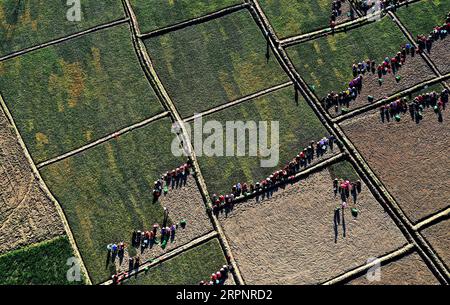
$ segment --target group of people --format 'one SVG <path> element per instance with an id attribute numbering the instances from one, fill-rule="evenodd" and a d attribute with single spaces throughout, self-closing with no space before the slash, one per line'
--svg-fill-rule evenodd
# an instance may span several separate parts
<path id="1" fill-rule="evenodd" d="M 450 30 L 450 11 L 447 15 L 445 23 L 440 26 L 435 26 L 431 32 L 427 35 L 418 35 L 416 39 L 418 46 L 418 51 L 422 53 L 425 49 L 429 54 L 431 51 L 432 45 L 434 41 L 437 41 L 446 37 Z"/>
<path id="2" fill-rule="evenodd" d="M 116 256 L 120 258 L 120 259 L 123 258 L 125 249 L 126 247 L 123 241 L 117 244 L 115 243 L 109 244 L 107 245 L 107 249 L 108 259 L 111 257 L 114 259 Z"/>
<path id="3" fill-rule="evenodd" d="M 349 107 L 351 100 L 355 100 L 361 91 L 363 82 L 363 78 L 362 73 L 350 81 L 347 89 L 337 93 L 333 91 L 328 94 L 322 101 L 322 104 L 328 109 L 334 107 L 336 112 L 338 112 L 340 106 L 342 108 L 345 106 L 347 109 Z"/>
<path id="4" fill-rule="evenodd" d="M 391 118 L 393 118 L 397 121 L 401 121 L 401 114 L 405 113 L 409 110 L 410 115 L 412 119 L 418 122 L 423 118 L 423 110 L 427 107 L 432 107 L 435 113 L 439 116 L 443 115 L 441 113 L 445 108 L 449 100 L 449 93 L 448 89 L 443 89 L 440 94 L 434 91 L 418 95 L 410 102 L 404 97 L 391 102 L 387 104 L 380 107 L 380 114 L 382 122 Z"/>
<path id="5" fill-rule="evenodd" d="M 173 241 L 175 237 L 176 232 L 179 227 L 185 228 L 186 224 L 186 219 L 179 222 L 181 223 L 173 224 L 170 226 L 162 225 L 161 228 L 159 224 L 154 224 L 151 230 L 139 231 L 141 230 L 134 230 L 132 233 L 132 246 L 137 248 L 141 247 L 142 250 L 148 247 L 152 247 L 154 244 L 159 243 L 158 238 L 158 230 L 160 227 L 159 233 L 160 239 L 159 237 L 160 243 L 162 248 L 165 248 L 169 240 Z"/>
<path id="6" fill-rule="evenodd" d="M 400 4 L 408 0 L 357 0 L 355 3 L 356 7 L 363 12 L 364 15 L 367 15 L 371 9 L 376 10 L 386 11 L 388 9 L 392 7 L 394 9 Z"/>
<path id="7" fill-rule="evenodd" d="M 293 181 L 296 173 L 302 168 L 308 166 L 314 158 L 314 154 L 316 157 L 320 157 L 326 152 L 328 148 L 333 149 L 336 139 L 332 134 L 331 136 L 322 138 L 318 142 L 312 141 L 309 146 L 303 149 L 300 153 L 281 169 L 274 172 L 268 177 L 254 184 L 240 183 L 233 185 L 230 194 L 222 195 L 213 194 L 212 199 L 213 207 L 217 212 L 220 208 L 230 206 L 235 200 L 237 198 L 241 196 L 249 196 L 255 192 L 259 192 L 271 189 L 275 185 L 281 182 Z"/>
<path id="8" fill-rule="evenodd" d="M 341 200 L 341 206 L 337 208 L 345 209 L 348 205 L 348 200 L 351 194 L 353 198 L 353 203 L 356 203 L 357 195 L 361 192 L 362 184 L 360 180 L 352 182 L 347 179 L 341 179 L 335 178 L 333 181 L 333 190 L 335 195 L 340 194 Z M 358 210 L 354 207 L 352 211 L 353 216 L 357 217 Z"/>
<path id="9" fill-rule="evenodd" d="M 362 88 L 363 80 L 362 75 L 368 72 L 377 73 L 378 77 L 378 82 L 380 86 L 383 84 L 383 76 L 391 73 L 396 74 L 398 70 L 405 64 L 408 55 L 414 57 L 416 52 L 421 53 L 425 49 L 430 53 L 433 41 L 445 38 L 450 30 L 450 11 L 447 16 L 446 21 L 442 26 L 436 26 L 428 36 L 422 35 L 417 36 L 417 42 L 418 46 L 417 50 L 413 45 L 407 43 L 401 46 L 401 50 L 396 53 L 392 58 L 386 56 L 383 62 L 377 65 L 375 61 L 370 59 L 352 64 L 353 79 L 349 83 L 347 89 L 337 93 L 333 91 L 322 99 L 322 104 L 327 110 L 333 107 L 336 113 L 341 107 L 341 112 L 345 113 L 349 107 L 351 101 L 356 99 Z M 386 1 L 382 2 L 389 7 L 394 1 Z M 373 102 L 375 97 L 368 95 L 368 102 Z M 398 83 L 401 79 L 401 76 L 397 75 L 394 77 Z"/>
<path id="10" fill-rule="evenodd" d="M 190 175 L 192 164 L 192 162 L 189 158 L 186 163 L 175 169 L 171 171 L 167 171 L 166 173 L 161 176 L 161 178 L 154 182 L 153 195 L 153 201 L 156 202 L 162 194 L 166 195 L 168 192 L 170 187 L 175 188 L 186 184 L 188 176 Z"/>
<path id="11" fill-rule="evenodd" d="M 347 0 L 334 0 L 332 3 L 331 13 L 329 21 L 329 25 L 333 30 L 336 25 L 337 16 L 338 18 L 342 13 L 342 3 L 346 1 Z M 350 13 L 353 20 L 354 16 L 353 15 L 354 13 L 352 8 Z"/>
<path id="12" fill-rule="evenodd" d="M 223 266 L 220 270 L 215 273 L 212 274 L 210 280 L 211 281 L 200 281 L 199 285 L 223 285 L 226 280 L 228 277 L 229 272 L 232 268 L 232 266 L 223 265 Z"/>

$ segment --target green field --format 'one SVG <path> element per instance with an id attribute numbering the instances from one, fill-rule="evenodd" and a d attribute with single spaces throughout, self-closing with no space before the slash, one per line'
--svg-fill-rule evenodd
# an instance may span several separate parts
<path id="1" fill-rule="evenodd" d="M 40 172 L 50 189 L 62 206 L 70 224 L 89 273 L 94 284 L 107 279 L 114 270 L 106 267 L 105 261 L 106 255 L 106 245 L 112 242 L 129 241 L 132 230 L 137 229 L 148 228 L 156 222 L 160 223 L 163 218 L 163 209 L 159 203 L 152 203 L 153 182 L 163 173 L 176 167 L 185 162 L 185 157 L 175 158 L 170 149 L 172 140 L 174 135 L 170 132 L 171 123 L 170 119 L 162 119 L 142 128 L 133 131 L 74 156 L 43 168 Z"/>
<path id="2" fill-rule="evenodd" d="M 86 35 L 60 44 L 35 51 L 0 63 L 0 91 L 14 118 L 24 140 L 35 162 L 40 162 L 79 147 L 117 130 L 150 117 L 162 111 L 162 107 L 141 68 L 132 45 L 128 24 Z"/>
<path id="3" fill-rule="evenodd" d="M 333 180 L 336 178 L 341 179 L 347 179 L 353 182 L 359 179 L 360 179 L 359 176 L 356 171 L 353 167 L 351 163 L 347 161 L 341 161 L 343 162 L 335 163 L 328 167 L 328 169 Z"/>
<path id="4" fill-rule="evenodd" d="M 229 6 L 243 3 L 243 0 L 205 0 L 201 1 L 183 0 L 131 0 L 132 6 L 138 20 L 140 28 L 143 33 L 148 32 L 175 24 L 211 13 Z"/>
<path id="5" fill-rule="evenodd" d="M 426 0 L 407 6 L 396 12 L 397 16 L 414 37 L 421 34 L 427 35 L 435 26 L 444 24 L 446 16 L 450 10 L 450 1 L 446 0 Z"/>
<path id="6" fill-rule="evenodd" d="M 381 20 L 346 32 L 338 33 L 332 36 L 323 37 L 293 46 L 287 49 L 288 54 L 292 60 L 297 70 L 307 83 L 316 87 L 316 93 L 320 98 L 332 91 L 338 91 L 346 89 L 349 81 L 353 78 L 352 69 L 352 64 L 368 59 L 374 60 L 379 63 L 387 56 L 392 56 L 400 50 L 400 46 L 408 42 L 401 32 L 397 27 L 389 18 L 386 17 Z"/>
<path id="7" fill-rule="evenodd" d="M 328 27 L 331 13 L 332 4 L 333 0 L 259 0 L 260 5 L 280 38 L 307 33 L 319 29 Z"/>
<path id="8" fill-rule="evenodd" d="M 271 54 L 268 64 L 266 58 L 266 40 L 247 10 L 236 12 L 218 19 L 149 39 L 145 42 L 157 72 L 183 118 L 235 99 L 281 83 L 288 80 L 287 76 L 279 65 L 273 54 Z"/>
<path id="9" fill-rule="evenodd" d="M 113 21 L 124 17 L 124 11 L 120 0 L 81 0 L 81 21 L 77 22 L 68 21 L 67 16 L 67 11 L 72 7 L 67 5 L 65 0 L 2 0 L 0 3 L 0 57 L 13 52 L 82 31 L 95 26 Z"/>
<path id="10" fill-rule="evenodd" d="M 74 256 L 69 242 L 66 236 L 55 238 L 51 240 L 35 244 L 4 254 L 0 256 L 0 285 L 56 285 L 83 284 L 83 282 L 69 282 L 66 277 L 68 271 L 71 266 L 66 265 L 68 259 Z"/>
<path id="11" fill-rule="evenodd" d="M 208 281 L 212 273 L 217 272 L 221 267 L 227 263 L 219 242 L 216 238 L 213 240 L 189 250 L 179 255 L 152 268 L 148 271 L 130 279 L 123 283 L 129 285 L 197 285 L 201 280 Z"/>
<path id="12" fill-rule="evenodd" d="M 246 146 L 246 156 L 227 156 L 219 157 L 197 156 L 210 193 L 223 193 L 230 192 L 232 186 L 238 182 L 253 182 L 260 181 L 268 176 L 275 170 L 282 168 L 312 141 L 317 141 L 328 134 L 326 130 L 307 103 L 301 97 L 297 107 L 293 87 L 288 87 L 258 98 L 213 114 L 203 118 L 204 122 L 212 120 L 217 120 L 225 126 L 225 122 L 231 120 L 247 122 L 251 120 L 256 122 L 263 121 L 268 121 L 269 127 L 271 121 L 279 121 L 279 161 L 276 167 L 261 167 L 259 156 L 248 156 L 248 144 Z M 209 137 L 205 134 L 204 138 Z M 249 143 L 247 134 L 247 142 Z"/>

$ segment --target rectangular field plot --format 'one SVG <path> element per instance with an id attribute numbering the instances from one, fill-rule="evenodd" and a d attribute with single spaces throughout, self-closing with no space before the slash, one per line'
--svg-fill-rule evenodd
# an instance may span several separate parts
<path id="1" fill-rule="evenodd" d="M 67 272 L 70 267 L 66 264 L 69 258 L 74 256 L 73 251 L 67 237 L 63 236 L 51 240 L 35 244 L 4 254 L 0 256 L 0 271 L 2 275 L 0 278 L 0 285 L 67 285 L 74 284 L 78 285 L 83 284 L 83 281 L 77 282 L 69 282 L 67 279 Z"/>
<path id="2" fill-rule="evenodd" d="M 168 195 L 160 197 L 160 201 L 154 202 L 152 193 L 155 180 L 159 179 L 164 172 L 177 168 L 185 162 L 185 158 L 174 157 L 170 149 L 174 135 L 170 132 L 171 122 L 168 118 L 152 123 L 144 128 L 138 129 L 69 158 L 45 167 L 41 171 L 44 179 L 52 192 L 63 207 L 88 270 L 93 282 L 98 283 L 107 279 L 112 272 L 128 270 L 127 257 L 139 254 L 142 262 L 164 253 L 162 247 L 156 245 L 142 253 L 130 245 L 126 251 L 124 262 L 107 260 L 107 244 L 121 242 L 130 243 L 133 230 L 151 230 L 153 223 L 163 223 L 163 206 L 169 209 L 170 223 L 176 223 L 186 219 L 187 225 L 185 229 L 179 229 L 173 242 L 169 242 L 166 249 L 177 247 L 211 230 L 211 225 L 206 213 L 202 198 L 192 177 L 189 177 L 186 187 L 170 189 Z"/>
<path id="3" fill-rule="evenodd" d="M 260 5 L 274 28 L 275 31 L 280 38 L 307 33 L 316 30 L 329 27 L 329 23 L 332 12 L 332 6 L 333 0 L 259 0 Z M 349 0 L 344 0 L 341 5 L 340 14 L 336 19 L 336 24 L 346 21 L 351 19 L 349 15 L 351 6 Z M 356 12 L 354 17 L 357 17 Z"/>
<path id="4" fill-rule="evenodd" d="M 162 106 L 140 67 L 132 44 L 128 25 L 123 25 L 83 36 L 60 44 L 35 51 L 0 63 L 0 91 L 13 116 L 30 153 L 36 163 L 44 161 L 93 141 L 117 130 L 150 117 L 162 111 Z"/>
<path id="5" fill-rule="evenodd" d="M 178 0 L 174 1 L 168 0 L 154 0 L 150 1 L 146 0 L 130 0 L 132 6 L 138 20 L 140 27 L 142 33 L 149 32 L 154 30 L 172 25 L 194 18 L 209 14 L 224 8 L 234 5 L 240 4 L 244 2 L 243 0 L 210 0 L 206 1 Z"/>
<path id="6" fill-rule="evenodd" d="M 415 38 L 419 35 L 424 35 L 428 36 L 436 26 L 441 26 L 445 23 L 447 14 L 450 12 L 450 1 L 434 0 L 428 0 L 415 3 L 396 12 L 397 16 L 413 36 Z M 445 38 L 435 41 L 431 49 L 430 56 L 433 61 L 442 74 L 450 72 L 450 36 L 448 33 Z"/>
<path id="7" fill-rule="evenodd" d="M 270 129 L 272 125 L 272 120 L 279 123 L 279 157 L 277 163 L 273 153 L 272 160 L 276 162 L 275 166 L 262 167 L 261 160 L 267 160 L 271 157 L 250 156 L 249 151 L 250 136 L 248 130 L 245 135 L 246 151 L 245 156 L 226 156 L 226 149 L 227 141 L 224 137 L 224 147 L 222 156 L 207 157 L 209 155 L 197 156 L 210 193 L 216 193 L 220 194 L 230 192 L 233 185 L 239 182 L 254 183 L 264 179 L 276 170 L 281 169 L 299 153 L 313 141 L 318 142 L 322 137 L 330 135 L 304 99 L 300 98 L 296 105 L 294 88 L 291 86 L 271 93 L 204 117 L 203 122 L 218 121 L 226 128 L 227 121 L 241 121 L 245 123 L 253 120 L 258 127 L 259 121 L 266 121 Z M 205 134 L 203 139 L 205 144 L 211 134 Z M 267 138 L 270 144 L 271 134 L 269 130 Z M 336 145 L 333 152 L 338 152 Z M 245 140 L 241 135 L 238 139 Z M 236 139 L 233 145 L 237 145 Z M 223 136 L 226 137 L 226 131 Z"/>
<path id="8" fill-rule="evenodd" d="M 351 65 L 368 60 L 374 60 L 377 66 L 387 57 L 391 58 L 399 52 L 402 46 L 408 42 L 396 25 L 389 18 L 385 17 L 377 22 L 344 32 L 319 38 L 290 47 L 287 50 L 298 72 L 304 79 L 308 85 L 315 87 L 315 92 L 320 100 L 333 91 L 337 93 L 347 89 L 350 81 L 354 78 Z M 396 74 L 388 73 L 383 77 L 383 83 L 379 86 L 377 73 L 367 72 L 363 75 L 362 91 L 355 100 L 350 102 L 349 108 L 354 108 L 368 104 L 368 95 L 373 96 L 374 101 L 403 90 L 422 81 L 432 78 L 433 74 L 422 58 L 416 54 L 414 57 L 408 54 L 405 63 Z M 342 110 L 340 106 L 337 112 L 332 108 L 329 109 L 330 114 L 334 116 L 339 114 Z M 400 81 L 395 80 L 395 76 L 400 76 Z"/>
<path id="9" fill-rule="evenodd" d="M 423 109 L 423 119 L 417 123 L 408 112 L 400 116 L 399 122 L 393 119 L 382 121 L 380 111 L 376 110 L 371 111 L 343 122 L 341 126 L 346 135 L 352 142 L 387 189 L 394 197 L 410 220 L 415 223 L 428 216 L 447 207 L 450 194 L 448 186 L 450 182 L 450 166 L 447 159 L 448 155 L 450 128 L 448 117 L 448 109 L 442 111 L 443 120 L 440 122 L 435 112 L 431 107 Z"/>
<path id="10" fill-rule="evenodd" d="M 67 15 L 76 16 L 71 13 L 76 11 L 77 6 L 71 5 L 67 5 L 66 1 L 56 0 L 25 0 L 21 1 L 13 0 L 4 0 L 0 2 L 0 58 L 4 55 L 72 34 L 103 24 L 120 19 L 124 17 L 124 11 L 120 0 L 85 0 L 81 1 L 81 21 L 72 21 L 68 20 Z"/>
<path id="11" fill-rule="evenodd" d="M 40 188 L 38 183 L 34 177 L 32 169 L 19 143 L 14 131 L 2 109 L 0 107 L 0 221 L 1 225 L 0 230 L 0 254 L 37 242 L 52 238 L 64 234 L 64 229 L 61 219 L 57 212 L 56 207 Z"/>
<path id="12" fill-rule="evenodd" d="M 244 10 L 210 21 L 146 40 L 145 42 L 157 72 L 183 118 L 235 99 L 281 83 L 288 80 L 287 76 L 279 65 L 273 54 L 270 54 L 269 60 L 266 59 L 266 40 L 249 12 Z"/>
<path id="13" fill-rule="evenodd" d="M 137 277 L 132 277 L 123 284 L 130 285 L 198 285 L 200 281 L 209 282 L 212 273 L 219 271 L 222 266 L 228 264 L 225 258 L 219 242 L 216 238 L 178 255 L 154 267 L 150 268 L 147 272 L 139 274 Z M 231 281 L 233 275 L 228 274 Z"/>
<path id="14" fill-rule="evenodd" d="M 230 214 L 218 216 L 246 284 L 317 284 L 333 278 L 345 272 L 367 263 L 368 258 L 376 257 L 398 249 L 405 244 L 406 240 L 384 209 L 375 199 L 363 182 L 361 186 L 361 191 L 354 201 L 351 195 L 345 208 L 341 207 L 341 196 L 333 192 L 333 177 L 327 168 L 305 178 L 274 193 L 271 198 L 257 202 L 253 200 L 236 204 Z M 348 176 L 355 175 L 353 167 L 343 166 L 351 169 L 351 173 L 340 172 Z M 353 216 L 350 209 L 358 209 L 357 217 Z"/>
<path id="15" fill-rule="evenodd" d="M 440 283 L 427 266 L 426 264 L 417 252 L 414 252 L 397 260 L 381 266 L 380 271 L 380 278 L 372 277 L 365 274 L 347 283 L 351 285 L 437 285 Z"/>
<path id="16" fill-rule="evenodd" d="M 448 269 L 450 266 L 450 220 L 447 219 L 440 222 L 422 230 L 421 233 L 423 237 L 427 240 Z"/>

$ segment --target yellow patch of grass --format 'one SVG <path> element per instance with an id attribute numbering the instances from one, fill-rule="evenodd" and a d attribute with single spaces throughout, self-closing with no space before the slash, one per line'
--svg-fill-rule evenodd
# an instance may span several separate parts
<path id="1" fill-rule="evenodd" d="M 219 71 L 219 79 L 221 84 L 223 88 L 226 93 L 227 97 L 229 101 L 232 100 L 235 95 L 233 86 L 228 82 L 229 77 L 227 73 L 223 71 Z"/>
<path id="2" fill-rule="evenodd" d="M 101 63 L 101 57 L 100 50 L 98 48 L 92 47 L 91 50 L 93 58 L 93 61 L 96 72 L 100 72 L 102 70 Z"/>
<path id="3" fill-rule="evenodd" d="M 91 141 L 92 139 L 93 132 L 89 130 L 87 132 L 86 130 L 85 137 L 87 141 Z"/>
<path id="4" fill-rule="evenodd" d="M 328 44 L 330 48 L 333 52 L 337 51 L 337 41 L 335 37 L 333 36 L 328 36 L 327 39 Z"/>
<path id="5" fill-rule="evenodd" d="M 39 132 L 37 134 L 36 132 L 35 138 L 36 136 L 36 140 L 39 146 L 43 146 L 44 145 L 49 144 L 49 142 L 48 138 L 44 133 L 40 132 Z"/>

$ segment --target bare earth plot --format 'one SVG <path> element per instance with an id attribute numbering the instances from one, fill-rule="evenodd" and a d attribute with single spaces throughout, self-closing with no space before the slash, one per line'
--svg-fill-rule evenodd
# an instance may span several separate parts
<path id="1" fill-rule="evenodd" d="M 66 5 L 66 1 L 56 0 L 25 0 L 21 1 L 11 0 L 3 0 L 0 4 L 0 47 L 0 58 L 4 55 L 72 34 L 91 28 L 98 25 L 114 21 L 124 17 L 121 1 L 115 0 L 83 0 L 81 7 L 81 20 L 76 22 L 67 20 L 67 12 L 73 5 Z"/>
<path id="2" fill-rule="evenodd" d="M 276 193 L 269 199 L 259 202 L 251 201 L 237 205 L 227 217 L 223 216 L 219 218 L 245 281 L 249 284 L 316 284 L 327 280 L 366 263 L 369 258 L 376 257 L 397 249 L 407 242 L 397 227 L 364 185 L 357 199 L 356 206 L 361 212 L 356 219 L 352 217 L 348 208 L 339 217 L 340 222 L 336 226 L 336 240 L 333 220 L 336 207 L 341 203 L 339 196 L 335 197 L 332 189 L 333 181 L 328 169 L 310 175 L 304 180 Z M 355 206 L 353 202 L 349 206 Z"/>
<path id="3" fill-rule="evenodd" d="M 0 254 L 33 243 L 38 242 L 58 236 L 64 233 L 63 225 L 54 205 L 43 192 L 36 181 L 31 168 L 16 137 L 16 135 L 2 110 L 0 108 Z"/>
<path id="4" fill-rule="evenodd" d="M 421 257 L 415 252 L 410 254 L 395 261 L 391 262 L 386 265 L 381 266 L 380 271 L 380 276 L 379 280 L 368 280 L 373 278 L 370 273 L 368 278 L 366 274 L 347 283 L 351 285 L 438 285 L 439 282 L 427 266 Z"/>
<path id="5" fill-rule="evenodd" d="M 280 38 L 296 35 L 303 34 L 329 26 L 329 21 L 332 11 L 332 4 L 333 0 L 259 0 L 260 5 Z M 350 19 L 348 14 L 350 11 L 350 2 L 346 0 L 342 3 L 341 11 L 341 15 L 336 18 L 336 25 Z"/>
<path id="6" fill-rule="evenodd" d="M 203 1 L 181 0 L 174 1 L 158 0 L 154 0 L 150 1 L 146 0 L 130 0 L 132 6 L 140 25 L 141 32 L 145 33 L 185 21 L 194 18 L 206 15 L 230 6 L 243 3 L 243 0 L 215 0 Z"/>
<path id="7" fill-rule="evenodd" d="M 338 92 L 348 89 L 348 83 L 354 78 L 352 71 L 352 64 L 368 60 L 376 60 L 377 65 L 383 61 L 385 57 L 392 58 L 397 52 L 401 50 L 401 46 L 408 42 L 396 25 L 389 18 L 385 17 L 381 20 L 349 31 L 323 37 L 302 43 L 288 48 L 287 51 L 293 62 L 298 72 L 310 86 L 315 86 L 315 92 L 320 100 L 332 91 Z M 349 109 L 360 107 L 368 104 L 368 96 L 373 95 L 374 101 L 403 90 L 433 77 L 433 73 L 424 60 L 417 54 L 413 57 L 407 55 L 406 64 L 395 74 L 401 77 L 399 82 L 395 81 L 395 76 L 391 73 L 384 76 L 383 84 L 379 86 L 377 73 L 368 72 L 363 75 L 363 83 L 362 90 L 355 101 L 350 102 Z M 341 113 L 341 108 L 337 112 L 331 107 L 328 112 L 334 117 Z"/>
<path id="8" fill-rule="evenodd" d="M 450 193 L 448 186 L 450 182 L 450 168 L 448 160 L 448 153 L 450 130 L 449 120 L 447 114 L 448 110 L 443 111 L 443 122 L 440 123 L 432 109 L 426 108 L 423 119 L 419 124 L 412 120 L 407 113 L 399 122 L 393 121 L 382 123 L 380 118 L 379 111 L 375 110 L 344 122 L 341 125 L 345 133 L 353 143 L 389 191 L 394 197 L 410 220 L 414 223 L 426 217 L 447 207 L 449 203 Z"/>
<path id="9" fill-rule="evenodd" d="M 122 241 L 130 245 L 133 230 L 150 230 L 155 223 L 163 224 L 163 206 L 169 207 L 170 224 L 179 222 L 184 218 L 187 222 L 186 229 L 178 229 L 174 243 L 169 243 L 166 251 L 179 246 L 199 236 L 211 231 L 211 224 L 205 210 L 202 198 L 190 176 L 186 188 L 168 191 L 172 194 L 154 203 L 152 194 L 154 182 L 165 172 L 176 168 L 185 162 L 185 157 L 173 157 L 170 147 L 174 135 L 170 132 L 171 122 L 168 118 L 153 122 L 147 126 L 135 130 L 76 155 L 45 167 L 41 169 L 41 173 L 48 186 L 62 206 L 65 212 L 84 261 L 93 282 L 98 283 L 106 280 L 116 271 L 116 265 L 107 258 L 107 244 L 118 243 Z M 151 251 L 147 250 L 141 259 L 141 263 L 162 253 L 159 246 L 155 246 Z"/>
<path id="10" fill-rule="evenodd" d="M 263 180 L 275 171 L 281 169 L 291 161 L 298 154 L 313 141 L 316 142 L 329 135 L 325 128 L 304 99 L 300 96 L 296 103 L 294 88 L 290 86 L 221 111 L 203 117 L 204 122 L 213 120 L 220 122 L 224 127 L 229 120 L 246 122 L 250 120 L 258 124 L 262 121 L 267 121 L 271 129 L 273 122 L 278 122 L 279 130 L 278 161 L 275 154 L 267 157 L 258 156 L 249 156 L 249 145 L 246 145 L 246 156 L 228 156 L 224 154 L 220 156 L 197 155 L 198 159 L 210 193 L 226 193 L 231 191 L 231 186 L 237 183 L 252 183 Z M 339 152 L 339 148 L 334 144 L 334 149 L 323 156 L 314 158 L 310 165 L 326 158 L 333 154 Z M 274 165 L 262 167 L 261 160 L 274 160 Z M 246 131 L 245 139 L 249 139 L 251 131 Z M 204 133 L 204 144 L 210 134 Z M 229 144 L 226 140 L 224 131 L 224 143 Z M 267 147 L 276 147 L 274 143 Z M 252 135 L 252 139 L 258 138 Z M 236 139 L 234 144 L 238 145 Z M 195 139 L 192 140 L 195 145 Z"/>
<path id="11" fill-rule="evenodd" d="M 445 264 L 448 269 L 450 265 L 450 220 L 446 220 L 438 223 L 421 231 L 422 234 Z"/>
<path id="12" fill-rule="evenodd" d="M 450 1 L 432 0 L 427 0 L 418 2 L 403 8 L 396 13 L 400 20 L 410 32 L 414 38 L 418 35 L 427 35 L 432 31 L 435 26 L 440 26 L 445 23 L 445 19 L 450 9 Z M 430 55 L 431 58 L 436 65 L 440 72 L 444 74 L 450 72 L 450 63 L 448 51 L 450 48 L 450 38 L 448 34 L 446 38 L 433 43 Z"/>
<path id="13" fill-rule="evenodd" d="M 221 267 L 227 263 L 222 251 L 219 241 L 215 238 L 207 242 L 180 254 L 171 259 L 153 267 L 149 270 L 136 276 L 125 282 L 126 285 L 196 285 L 201 281 L 209 281 L 211 274 L 219 271 Z M 230 273 L 227 283 L 232 284 L 233 279 Z"/>
<path id="14" fill-rule="evenodd" d="M 89 143 L 115 131 L 141 121 L 161 112 L 163 108 L 145 77 L 139 63 L 131 41 L 131 34 L 127 25 L 120 25 L 76 38 L 63 43 L 38 50 L 5 61 L 0 63 L 0 91 L 13 116 L 26 145 L 35 162 L 39 163 Z"/>
<path id="15" fill-rule="evenodd" d="M 144 40 L 156 70 L 161 80 L 182 117 L 187 117 L 243 96 L 251 94 L 289 80 L 272 53 L 267 62 L 266 55 L 266 40 L 248 10 L 241 10 L 224 17 Z"/>

